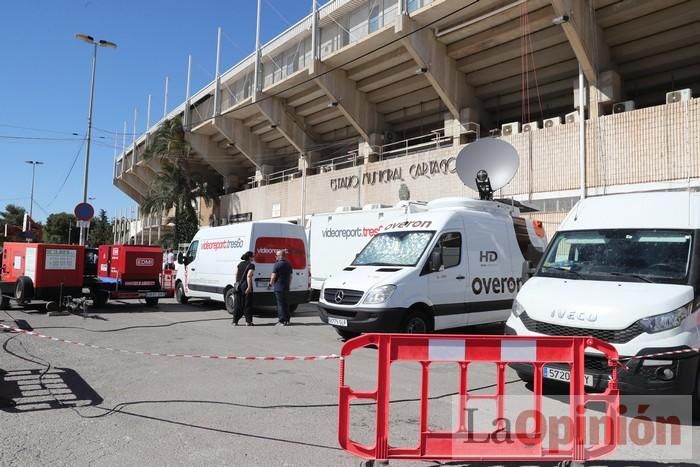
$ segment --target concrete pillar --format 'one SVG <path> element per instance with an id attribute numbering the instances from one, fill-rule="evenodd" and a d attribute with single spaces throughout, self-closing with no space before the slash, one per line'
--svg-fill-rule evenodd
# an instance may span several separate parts
<path id="1" fill-rule="evenodd" d="M 584 105 L 589 111 L 589 118 L 595 118 L 600 115 L 609 114 L 613 104 L 622 100 L 622 80 L 620 74 L 613 70 L 607 70 L 599 74 L 596 84 L 588 84 L 584 90 L 584 96 L 585 100 Z M 573 80 L 574 108 L 579 109 L 579 104 L 578 79 Z"/>
<path id="2" fill-rule="evenodd" d="M 259 186 L 266 185 L 265 176 L 273 172 L 273 168 L 271 165 L 263 164 L 256 169 L 255 176 L 255 181 Z"/>
<path id="3" fill-rule="evenodd" d="M 591 93 L 590 100 L 590 108 L 592 112 L 589 118 L 594 118 L 601 114 L 606 114 L 611 112 L 611 108 L 613 104 L 622 100 L 622 79 L 619 73 L 613 70 L 608 70 L 599 74 L 598 80 L 594 86 L 594 92 Z M 592 114 L 596 111 L 596 115 Z"/>
<path id="4" fill-rule="evenodd" d="M 235 175 L 227 175 L 223 177 L 223 188 L 225 193 L 227 194 L 232 192 L 239 188 L 240 184 L 240 180 L 239 176 Z"/>
<path id="5" fill-rule="evenodd" d="M 321 151 L 308 151 L 305 156 L 300 155 L 298 162 L 298 167 L 299 173 L 295 176 L 301 177 L 304 173 L 307 175 L 313 175 L 314 171 L 313 167 L 321 160 Z"/>
<path id="6" fill-rule="evenodd" d="M 465 108 L 460 110 L 460 119 L 455 119 L 451 112 L 444 112 L 444 133 L 447 138 L 452 138 L 454 146 L 462 145 L 475 140 L 479 138 L 479 127 L 480 115 L 477 109 L 471 108 Z"/>
<path id="7" fill-rule="evenodd" d="M 371 133 L 368 140 L 369 141 L 361 140 L 358 145 L 358 157 L 363 159 L 365 164 L 379 161 L 381 151 L 381 147 L 383 144 L 383 134 L 375 133 Z"/>

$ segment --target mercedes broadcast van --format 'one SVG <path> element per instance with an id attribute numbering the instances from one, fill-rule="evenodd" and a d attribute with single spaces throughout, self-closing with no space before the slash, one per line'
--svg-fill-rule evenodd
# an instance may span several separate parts
<path id="1" fill-rule="evenodd" d="M 620 390 L 632 393 L 649 393 L 694 394 L 698 398 L 699 354 L 690 350 L 700 348 L 700 301 L 698 297 L 700 281 L 700 194 L 685 192 L 655 192 L 594 197 L 579 201 L 565 219 L 549 245 L 535 274 L 519 292 L 506 326 L 507 334 L 523 335 L 593 336 L 614 345 L 622 358 L 676 351 L 680 353 L 645 359 L 631 359 L 626 364 L 627 370 L 618 372 Z M 602 390 L 606 386 L 611 371 L 606 362 L 592 351 L 585 360 L 585 385 Z M 570 375 L 568 369 L 550 364 L 543 369 L 543 378 L 568 381 Z M 523 379 L 532 380 L 532 368 L 528 365 L 513 365 Z"/>
<path id="2" fill-rule="evenodd" d="M 445 198 L 429 202 L 427 211 L 405 215 L 393 222 L 385 224 L 347 267 L 324 282 L 319 303 L 321 321 L 334 326 L 340 337 L 349 338 L 364 332 L 392 332 L 423 333 L 437 330 L 506 320 L 514 298 L 529 270 L 528 262 L 538 262 L 546 243 L 544 231 L 540 223 L 519 217 L 519 209 L 499 202 L 454 198 Z"/>
<path id="3" fill-rule="evenodd" d="M 290 223 L 267 221 L 255 221 L 201 229 L 195 236 L 184 254 L 179 254 L 175 283 L 175 293 L 178 303 L 185 303 L 191 298 L 209 299 L 224 302 L 228 312 L 233 313 L 234 297 L 233 285 L 236 279 L 236 269 L 244 253 L 248 251 L 254 252 L 255 271 L 254 282 L 255 306 L 275 306 L 274 294 L 268 286 L 278 250 L 287 250 L 288 254 L 287 258 L 293 269 L 289 300 L 291 312 L 297 305 L 308 302 L 309 280 L 305 231 L 303 227 Z"/>
<path id="4" fill-rule="evenodd" d="M 315 214 L 310 217 L 307 226 L 307 230 L 310 252 L 311 289 L 314 296 L 318 295 L 324 281 L 347 266 L 371 239 L 375 235 L 382 230 L 383 226 L 409 213 L 426 211 L 426 203 L 403 201 L 392 207 L 378 207 L 374 205 L 367 205 L 361 210 L 344 210 L 339 212 Z"/>

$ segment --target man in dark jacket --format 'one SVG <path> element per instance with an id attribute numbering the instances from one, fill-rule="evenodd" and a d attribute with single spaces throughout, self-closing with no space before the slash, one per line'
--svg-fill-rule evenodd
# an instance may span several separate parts
<path id="1" fill-rule="evenodd" d="M 290 318 L 288 298 L 293 271 L 292 267 L 286 258 L 288 253 L 284 250 L 279 250 L 276 254 L 276 263 L 274 264 L 269 286 L 273 288 L 277 306 L 278 320 L 277 325 L 282 326 L 289 325 Z"/>
<path id="2" fill-rule="evenodd" d="M 233 325 L 238 327 L 238 323 L 242 316 L 245 316 L 246 326 L 253 326 L 253 316 L 252 312 L 253 302 L 253 281 L 255 266 L 253 261 L 254 253 L 249 251 L 242 255 L 241 260 L 237 267 L 236 280 L 237 290 L 235 291 L 236 297 L 236 304 L 234 308 Z"/>

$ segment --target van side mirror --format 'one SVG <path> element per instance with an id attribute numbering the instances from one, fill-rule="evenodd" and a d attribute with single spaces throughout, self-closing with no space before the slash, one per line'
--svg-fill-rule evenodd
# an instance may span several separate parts
<path id="1" fill-rule="evenodd" d="M 179 252 L 177 256 L 177 260 L 178 264 L 184 264 L 184 260 L 185 260 L 184 256 L 182 252 Z"/>
<path id="2" fill-rule="evenodd" d="M 441 270 L 442 264 L 441 252 L 438 250 L 436 250 L 431 253 L 429 263 L 430 272 L 436 272 L 440 270 Z"/>

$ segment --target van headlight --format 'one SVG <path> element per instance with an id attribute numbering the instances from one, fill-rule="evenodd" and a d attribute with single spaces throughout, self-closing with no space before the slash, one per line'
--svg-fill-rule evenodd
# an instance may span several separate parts
<path id="1" fill-rule="evenodd" d="M 519 318 L 522 313 L 525 312 L 525 308 L 522 306 L 518 300 L 514 300 L 513 302 L 512 309 L 512 314 L 515 318 Z"/>
<path id="2" fill-rule="evenodd" d="M 396 285 L 382 285 L 374 288 L 370 290 L 367 296 L 364 301 L 365 304 L 380 304 L 384 303 L 389 300 L 392 295 L 396 289 Z"/>
<path id="3" fill-rule="evenodd" d="M 655 333 L 671 329 L 679 326 L 685 318 L 689 316 L 691 312 L 692 302 L 684 306 L 680 307 L 673 311 L 653 316 L 641 319 L 638 322 L 642 329 L 648 333 Z"/>

